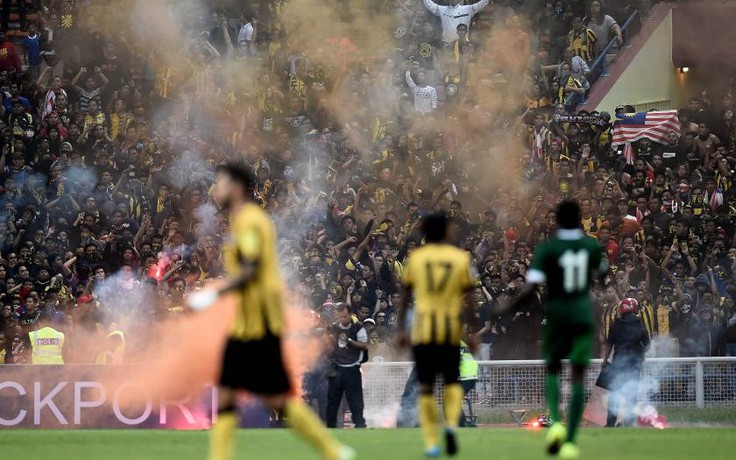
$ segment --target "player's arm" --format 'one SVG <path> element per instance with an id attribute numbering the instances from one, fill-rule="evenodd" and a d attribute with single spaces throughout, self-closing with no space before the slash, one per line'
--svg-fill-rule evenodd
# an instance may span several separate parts
<path id="1" fill-rule="evenodd" d="M 226 293 L 244 288 L 256 275 L 258 267 L 258 261 L 254 261 L 252 262 L 248 261 L 241 264 L 241 273 L 238 277 L 233 278 L 224 286 L 216 291 L 221 295 L 226 294 Z"/>
<path id="2" fill-rule="evenodd" d="M 218 298 L 230 292 L 244 288 L 257 274 L 258 266 L 258 262 L 246 262 L 241 265 L 241 273 L 237 277 L 229 279 L 225 285 L 217 289 L 210 289 L 199 291 L 188 298 L 187 305 L 194 310 L 204 310 L 212 306 Z"/>

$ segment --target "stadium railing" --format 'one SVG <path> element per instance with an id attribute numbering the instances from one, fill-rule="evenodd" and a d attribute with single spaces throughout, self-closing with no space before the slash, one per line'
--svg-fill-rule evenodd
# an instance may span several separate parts
<path id="1" fill-rule="evenodd" d="M 605 77 L 609 76 L 608 71 L 608 55 L 612 48 L 617 45 L 617 38 L 613 37 L 609 41 L 604 49 L 600 52 L 595 60 L 589 67 L 591 75 L 601 66 L 601 77 Z M 635 18 L 636 16 L 640 14 L 639 10 L 634 10 L 621 27 L 621 29 L 624 39 L 623 47 L 626 48 L 630 47 L 630 33 L 629 26 Z"/>
<path id="2" fill-rule="evenodd" d="M 208 426 L 217 392 L 210 386 L 204 388 L 202 394 L 190 394 L 164 399 L 127 375 L 127 368 L 98 365 L 37 366 L 34 365 L 0 366 L 0 428 L 175 428 L 198 429 Z M 645 362 L 638 399 L 656 407 L 705 408 L 736 408 L 736 358 L 652 358 Z M 544 367 L 542 360 L 523 361 L 489 361 L 480 363 L 478 380 L 475 389 L 468 394 L 467 402 L 481 423 L 496 420 L 512 421 L 510 414 L 524 414 L 544 410 Z M 394 427 L 400 418 L 400 402 L 414 364 L 407 362 L 374 362 L 363 365 L 365 416 L 370 427 Z M 585 378 L 590 407 L 600 407 L 602 391 L 596 391 L 594 385 L 600 370 L 601 360 L 593 362 Z M 562 404 L 569 400 L 570 376 L 567 368 L 562 375 Z M 410 399 L 401 415 L 411 420 L 415 400 Z"/>
<path id="3" fill-rule="evenodd" d="M 716 357 L 706 358 L 652 358 L 645 361 L 639 392 L 639 401 L 648 402 L 661 407 L 736 407 L 736 358 Z M 511 410 L 521 408 L 531 410 L 542 409 L 544 405 L 545 366 L 541 360 L 479 362 L 479 377 L 475 389 L 468 395 L 476 416 L 480 416 L 501 410 Z M 406 362 L 371 362 L 363 365 L 363 379 L 365 410 L 375 420 L 381 420 L 397 412 L 413 364 Z M 593 360 L 586 376 L 586 388 L 590 397 L 601 367 L 601 360 Z M 563 405 L 568 400 L 570 387 L 569 367 L 562 374 L 561 396 Z"/>

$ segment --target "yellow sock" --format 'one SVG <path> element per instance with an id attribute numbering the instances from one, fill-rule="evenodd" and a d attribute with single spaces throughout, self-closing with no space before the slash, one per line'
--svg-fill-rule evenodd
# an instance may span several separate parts
<path id="1" fill-rule="evenodd" d="M 238 424 L 238 417 L 235 411 L 219 412 L 217 422 L 211 427 L 210 434 L 209 460 L 229 460 L 232 458 L 233 446 L 233 436 Z"/>
<path id="2" fill-rule="evenodd" d="M 438 426 L 438 418 L 439 418 L 434 395 L 430 394 L 421 394 L 418 399 L 418 408 L 420 424 L 423 433 L 425 444 L 425 450 L 426 450 L 439 445 Z"/>
<path id="3" fill-rule="evenodd" d="M 457 428 L 459 424 L 459 420 L 462 412 L 462 407 L 464 396 L 464 392 L 461 384 L 455 383 L 457 384 L 446 385 L 444 392 L 444 405 L 445 423 L 446 427 L 453 430 Z"/>
<path id="4" fill-rule="evenodd" d="M 329 460 L 333 460 L 338 458 L 340 451 L 340 445 L 330 434 L 322 422 L 305 403 L 300 400 L 293 399 L 286 402 L 286 423 L 300 436 L 316 448 L 323 458 Z"/>

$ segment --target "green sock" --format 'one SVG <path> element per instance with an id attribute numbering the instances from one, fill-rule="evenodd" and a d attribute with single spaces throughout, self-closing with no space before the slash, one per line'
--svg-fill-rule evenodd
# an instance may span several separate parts
<path id="1" fill-rule="evenodd" d="M 560 422 L 561 420 L 559 414 L 559 379 L 558 374 L 548 374 L 546 378 L 546 394 L 547 404 L 549 408 L 551 418 L 553 422 Z"/>
<path id="2" fill-rule="evenodd" d="M 568 442 L 574 443 L 578 426 L 581 420 L 584 409 L 585 399 L 585 391 L 583 383 L 572 383 L 572 393 L 569 405 L 568 424 Z"/>

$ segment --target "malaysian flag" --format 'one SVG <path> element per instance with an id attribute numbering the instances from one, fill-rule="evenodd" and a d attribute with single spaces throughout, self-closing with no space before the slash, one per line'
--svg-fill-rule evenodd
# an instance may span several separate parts
<path id="1" fill-rule="evenodd" d="M 666 110 L 664 111 L 657 111 L 620 114 L 615 115 L 618 119 L 613 126 L 612 135 L 612 146 L 615 147 L 624 144 L 624 150 L 623 154 L 627 164 L 634 164 L 634 150 L 631 143 L 645 138 L 658 143 L 665 144 L 669 143 L 668 137 L 673 132 L 678 138 L 680 135 L 680 127 L 677 110 Z"/>
<path id="2" fill-rule="evenodd" d="M 616 115 L 618 119 L 614 125 L 612 133 L 612 145 L 616 146 L 646 138 L 662 144 L 667 144 L 669 134 L 674 132 L 679 138 L 680 132 L 680 127 L 677 110 L 665 110 L 661 111 L 642 112 Z"/>

